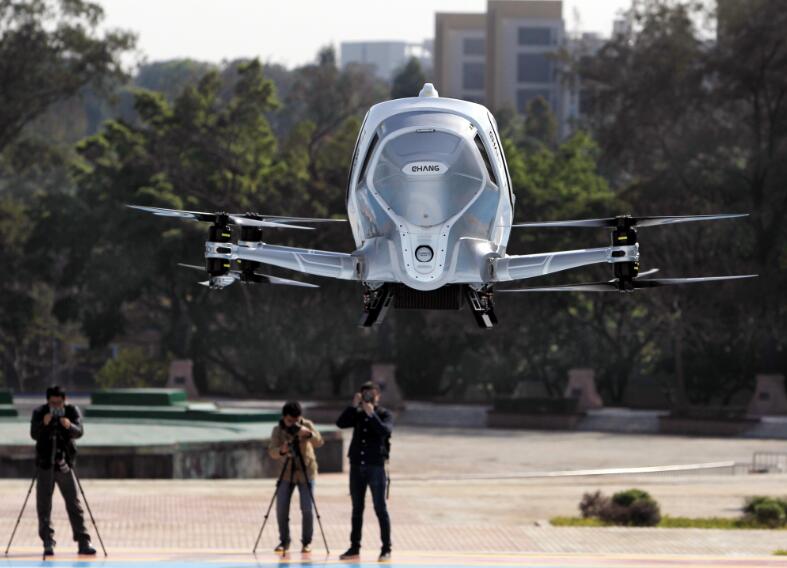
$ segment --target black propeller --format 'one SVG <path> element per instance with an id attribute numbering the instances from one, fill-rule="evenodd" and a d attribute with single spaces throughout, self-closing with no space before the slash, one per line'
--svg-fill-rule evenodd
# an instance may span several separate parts
<path id="1" fill-rule="evenodd" d="M 220 275 L 217 280 L 212 279 L 198 284 L 214 288 L 223 288 L 237 281 L 269 284 L 274 285 L 283 285 L 312 288 L 318 288 L 319 286 L 314 284 L 252 272 L 231 270 L 224 275 Z M 179 263 L 178 266 L 195 270 L 205 273 L 205 268 L 201 266 Z"/>
<path id="2" fill-rule="evenodd" d="M 739 218 L 748 216 L 748 214 L 719 214 L 713 215 L 665 216 L 649 216 L 633 217 L 627 215 L 607 218 L 576 220 L 542 222 L 524 223 L 511 225 L 512 227 L 521 228 L 577 227 L 584 228 L 621 228 L 646 227 L 689 222 Z"/>
<path id="3" fill-rule="evenodd" d="M 298 225 L 292 223 L 318 223 L 345 222 L 345 220 L 337 219 L 295 217 L 260 215 L 254 213 L 232 214 L 220 212 L 215 213 L 180 210 L 134 205 L 126 205 L 127 207 L 151 213 L 160 216 L 174 217 L 225 225 L 232 224 L 244 227 L 271 228 L 283 228 L 307 230 L 313 230 L 314 227 Z"/>
<path id="4" fill-rule="evenodd" d="M 606 282 L 602 282 L 534 287 L 529 287 L 514 289 L 504 289 L 496 290 L 497 293 L 522 292 L 626 292 L 638 289 L 653 288 L 667 286 L 699 283 L 743 279 L 756 277 L 759 275 L 733 275 L 731 276 L 680 278 L 635 278 L 628 280 L 623 280 L 616 278 Z M 648 274 L 653 272 L 648 270 Z"/>

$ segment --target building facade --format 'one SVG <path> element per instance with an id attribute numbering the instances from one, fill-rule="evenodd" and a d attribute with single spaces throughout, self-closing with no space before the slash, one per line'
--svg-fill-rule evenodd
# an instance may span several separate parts
<path id="1" fill-rule="evenodd" d="M 443 96 L 481 102 L 494 111 L 508 107 L 523 114 L 532 100 L 540 96 L 547 101 L 557 119 L 562 137 L 569 134 L 580 107 L 579 96 L 575 84 L 562 73 L 558 55 L 561 50 L 571 51 L 572 47 L 566 35 L 562 0 L 488 0 L 486 13 L 437 13 L 435 24 L 434 78 L 436 86 Z"/>
<path id="2" fill-rule="evenodd" d="M 486 14 L 437 13 L 434 46 L 434 81 L 442 96 L 472 101 L 486 104 Z"/>

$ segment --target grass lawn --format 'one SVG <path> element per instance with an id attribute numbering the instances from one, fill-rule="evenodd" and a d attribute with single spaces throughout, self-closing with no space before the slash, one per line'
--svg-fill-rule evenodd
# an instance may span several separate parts
<path id="1" fill-rule="evenodd" d="M 716 529 L 754 529 L 787 530 L 787 527 L 772 527 L 747 520 L 732 518 L 715 517 L 705 518 L 696 518 L 664 516 L 656 527 L 661 528 L 693 528 Z M 595 527 L 614 526 L 603 522 L 597 518 L 567 517 L 553 517 L 550 521 L 551 526 L 582 527 Z M 787 551 L 778 551 L 774 554 L 782 554 L 787 555 Z"/>

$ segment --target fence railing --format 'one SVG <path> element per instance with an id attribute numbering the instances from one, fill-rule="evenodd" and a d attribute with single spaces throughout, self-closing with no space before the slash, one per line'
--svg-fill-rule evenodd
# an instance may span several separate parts
<path id="1" fill-rule="evenodd" d="M 753 454 L 751 469 L 751 473 L 782 473 L 787 472 L 787 453 L 771 452 L 757 452 Z"/>

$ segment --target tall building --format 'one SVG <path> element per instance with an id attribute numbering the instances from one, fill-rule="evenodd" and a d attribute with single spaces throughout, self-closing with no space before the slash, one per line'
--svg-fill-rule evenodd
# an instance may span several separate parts
<path id="1" fill-rule="evenodd" d="M 561 123 L 563 118 L 564 96 L 555 55 L 563 44 L 565 33 L 561 1 L 539 0 L 489 0 L 487 7 L 487 67 L 489 71 L 486 89 L 487 103 L 494 109 L 511 107 L 523 113 L 529 102 L 537 97 L 544 97 Z"/>
<path id="2" fill-rule="evenodd" d="M 486 91 L 485 73 L 486 63 L 486 14 L 437 13 L 434 46 L 434 81 L 443 96 L 485 103 Z"/>
<path id="3" fill-rule="evenodd" d="M 378 77 L 389 81 L 394 73 L 412 57 L 418 58 L 423 68 L 428 71 L 432 66 L 432 42 L 428 40 L 418 44 L 401 41 L 359 41 L 341 42 L 340 47 L 340 61 L 342 68 L 352 63 L 370 66 Z"/>
<path id="4" fill-rule="evenodd" d="M 435 83 L 442 95 L 481 102 L 494 111 L 508 107 L 524 113 L 529 102 L 541 96 L 548 102 L 558 121 L 562 135 L 568 134 L 572 115 L 579 104 L 561 74 L 557 53 L 567 44 L 561 0 L 488 0 L 486 13 L 437 13 L 435 25 Z"/>

